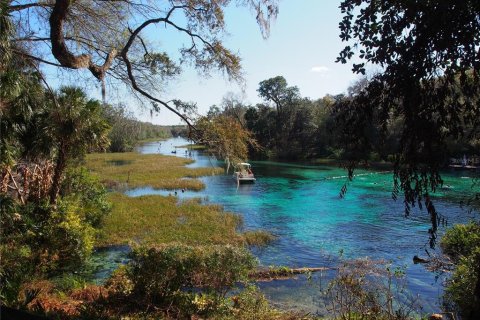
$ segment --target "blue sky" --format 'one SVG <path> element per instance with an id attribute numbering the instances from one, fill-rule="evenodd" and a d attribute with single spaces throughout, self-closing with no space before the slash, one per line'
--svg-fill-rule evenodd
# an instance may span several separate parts
<path id="1" fill-rule="evenodd" d="M 340 0 L 281 0 L 278 18 L 272 23 L 269 39 L 263 39 L 253 14 L 246 8 L 232 6 L 226 10 L 226 28 L 229 35 L 225 37 L 226 47 L 240 54 L 246 82 L 244 90 L 245 102 L 253 104 L 261 101 L 256 92 L 260 81 L 279 75 L 284 76 L 290 85 L 294 85 L 298 87 L 302 96 L 314 99 L 322 97 L 327 94 L 338 94 L 344 92 L 359 77 L 352 73 L 350 64 L 344 65 L 334 62 L 343 45 L 340 40 L 338 26 L 342 16 L 339 8 Z M 164 92 L 155 94 L 164 100 L 177 99 L 196 102 L 201 113 L 205 113 L 211 105 L 220 103 L 224 95 L 228 92 L 240 93 L 243 89 L 235 83 L 231 83 L 219 73 L 215 73 L 209 78 L 198 76 L 195 70 L 184 68 L 184 72 L 174 81 L 170 82 Z M 139 119 L 160 124 L 181 124 L 180 119 L 167 110 L 163 110 L 152 118 L 149 111 L 136 106 L 134 100 L 121 92 L 111 93 L 109 102 L 114 102 L 121 97 Z M 149 38 L 169 53 L 173 43 L 179 43 L 178 33 L 167 31 L 153 29 L 148 31 Z M 89 90 L 92 96 L 99 98 L 99 88 L 96 93 Z"/>

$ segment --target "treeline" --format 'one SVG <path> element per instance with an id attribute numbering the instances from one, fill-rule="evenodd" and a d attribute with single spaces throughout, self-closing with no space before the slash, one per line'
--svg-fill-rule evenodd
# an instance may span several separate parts
<path id="1" fill-rule="evenodd" d="M 109 137 L 110 143 L 108 150 L 110 152 L 124 152 L 131 151 L 138 142 L 144 140 L 157 139 L 165 139 L 173 135 L 177 135 L 177 126 L 165 126 L 155 125 L 151 123 L 138 121 L 131 112 L 130 113 L 124 105 L 110 106 L 112 105 L 103 106 L 103 116 L 107 121 L 111 127 L 108 137 Z"/>
<path id="2" fill-rule="evenodd" d="M 382 105 L 375 106 L 375 100 L 370 101 L 363 95 L 370 82 L 363 78 L 349 88 L 346 94 L 328 95 L 316 100 L 302 97 L 297 87 L 288 85 L 284 77 L 278 76 L 260 82 L 258 90 L 259 95 L 265 102 L 251 106 L 244 104 L 240 98 L 232 94 L 226 95 L 220 107 L 212 106 L 207 116 L 212 118 L 221 114 L 235 119 L 253 134 L 260 147 L 250 149 L 250 158 L 263 158 L 287 160 L 301 160 L 321 158 L 344 160 L 394 161 L 395 154 L 399 149 L 404 119 L 402 115 L 391 115 L 390 121 L 383 121 L 382 113 L 384 109 Z M 459 158 L 465 154 L 474 155 L 480 148 L 480 142 L 469 136 L 468 132 L 460 138 L 447 138 L 447 147 L 433 152 L 433 145 L 431 146 L 432 156 L 440 156 L 444 164 L 448 162 L 448 158 L 453 157 Z M 359 105 L 366 103 L 373 105 L 369 113 L 356 112 L 360 109 Z"/>

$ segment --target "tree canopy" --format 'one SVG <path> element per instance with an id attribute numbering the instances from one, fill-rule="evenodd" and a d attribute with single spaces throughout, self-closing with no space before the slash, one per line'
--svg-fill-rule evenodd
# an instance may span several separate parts
<path id="1" fill-rule="evenodd" d="M 445 162 L 447 140 L 468 140 L 475 146 L 480 140 L 480 81 L 479 77 L 480 57 L 480 3 L 475 1 L 379 1 L 345 0 L 339 5 L 344 16 L 340 24 L 340 38 L 347 43 L 336 60 L 345 64 L 357 55 L 361 63 L 353 63 L 353 72 L 364 73 L 369 65 L 379 65 L 382 71 L 373 77 L 367 86 L 353 98 L 345 101 L 340 107 L 350 125 L 346 127 L 345 135 L 362 142 L 362 148 L 372 148 L 373 141 L 362 133 L 362 126 L 373 121 L 381 124 L 380 138 L 395 117 L 400 125 L 400 140 L 395 153 L 395 196 L 400 189 L 404 191 L 407 210 L 430 191 L 434 191 L 442 181 L 438 171 Z"/>
<path id="2" fill-rule="evenodd" d="M 167 1 L 93 0 L 72 1 L 62 0 L 24 2 L 15 0 L 2 1 L 2 25 L 12 25 L 11 31 L 6 35 L 2 27 L 2 36 L 11 42 L 10 52 L 36 64 L 47 65 L 63 69 L 84 69 L 101 82 L 104 95 L 106 82 L 115 85 L 123 83 L 138 97 L 153 103 L 153 108 L 165 107 L 190 124 L 188 117 L 173 105 L 164 100 L 156 93 L 162 90 L 162 84 L 179 74 L 183 65 L 190 64 L 200 72 L 206 74 L 218 69 L 233 80 L 241 81 L 241 72 L 240 57 L 224 46 L 222 38 L 226 30 L 224 16 L 225 9 L 232 4 L 250 8 L 255 15 L 263 37 L 268 35 L 270 21 L 275 18 L 278 12 L 277 0 L 171 0 Z M 147 32 L 163 33 L 167 29 L 177 31 L 184 39 L 183 43 L 177 47 L 168 43 L 161 47 L 155 44 L 148 36 Z M 180 57 L 176 60 L 174 53 L 176 49 Z M 2 50 L 2 56 L 9 52 Z"/>
<path id="3" fill-rule="evenodd" d="M 353 72 L 364 74 L 368 65 L 380 66 L 382 71 L 373 78 L 366 87 L 355 96 L 345 100 L 337 106 L 337 111 L 342 114 L 344 138 L 356 141 L 353 149 L 371 149 L 375 141 L 363 133 L 363 128 L 371 122 L 380 124 L 377 138 L 384 142 L 388 129 L 395 120 L 400 138 L 394 150 L 394 199 L 403 190 L 406 216 L 410 211 L 410 207 L 424 203 L 431 218 L 430 245 L 434 247 L 439 216 L 428 194 L 443 183 L 440 173 L 445 161 L 448 142 L 466 140 L 478 151 L 480 143 L 480 2 L 476 0 L 454 1 L 411 1 L 407 0 L 393 1 L 343 0 L 340 7 L 344 16 L 340 24 L 340 38 L 348 43 L 336 60 L 345 64 L 357 54 L 361 63 L 353 63 Z M 476 269 L 476 279 L 472 298 L 475 309 L 473 314 L 480 313 L 480 271 Z M 468 199 L 472 203 L 480 206 L 480 194 L 477 181 L 473 181 L 472 190 L 473 196 Z M 358 158 L 347 164 L 351 176 Z M 478 266 L 478 257 L 472 260 Z"/>

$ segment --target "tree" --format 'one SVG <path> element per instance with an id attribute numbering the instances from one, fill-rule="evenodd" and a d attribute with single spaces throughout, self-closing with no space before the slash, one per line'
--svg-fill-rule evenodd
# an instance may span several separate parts
<path id="1" fill-rule="evenodd" d="M 260 82 L 258 92 L 260 97 L 267 101 L 271 101 L 274 103 L 278 113 L 282 113 L 287 105 L 290 104 L 299 99 L 300 96 L 298 87 L 294 86 L 289 88 L 286 79 L 282 76 L 278 76 Z"/>
<path id="2" fill-rule="evenodd" d="M 197 136 L 192 137 L 197 141 L 207 146 L 209 150 L 214 150 L 214 155 L 223 160 L 227 163 L 227 173 L 231 164 L 235 165 L 237 163 L 246 161 L 248 157 L 248 146 L 257 147 L 257 143 L 250 132 L 241 125 L 236 118 L 223 114 L 217 114 L 210 117 L 202 117 L 198 119 L 195 125 L 200 130 L 196 131 Z"/>
<path id="3" fill-rule="evenodd" d="M 230 50 L 224 47 L 222 37 L 225 32 L 224 10 L 232 3 L 250 8 L 254 13 L 263 35 L 268 35 L 270 21 L 275 18 L 278 12 L 277 0 L 174 0 L 154 2 L 150 1 L 106 0 L 72 1 L 68 0 L 38 1 L 22 3 L 12 0 L 2 2 L 2 19 L 11 20 L 16 27 L 14 34 L 7 39 L 12 43 L 20 44 L 29 50 L 21 50 L 11 46 L 11 52 L 44 65 L 54 66 L 60 69 L 74 69 L 85 70 L 102 84 L 102 92 L 105 96 L 105 85 L 107 81 L 114 85 L 122 83 L 139 97 L 151 102 L 155 110 L 163 107 L 173 112 L 190 124 L 189 118 L 178 109 L 153 93 L 162 90 L 162 84 L 181 73 L 180 65 L 190 64 L 202 73 L 207 74 L 214 70 L 220 70 L 233 80 L 241 81 L 240 58 Z M 178 32 L 186 40 L 178 48 L 169 47 L 161 48 L 152 44 L 154 40 L 147 37 L 147 31 L 162 32 L 166 29 Z M 176 59 L 171 54 L 174 49 L 178 49 L 180 58 Z"/>
<path id="4" fill-rule="evenodd" d="M 376 119 L 385 126 L 395 117 L 401 119 L 400 142 L 395 154 L 394 181 L 394 198 L 402 189 L 408 215 L 410 207 L 424 200 L 432 221 L 431 235 L 434 239 L 437 214 L 428 195 L 443 183 L 439 171 L 445 163 L 445 152 L 448 139 L 458 140 L 464 138 L 478 140 L 480 136 L 480 2 L 476 0 L 452 1 L 389 1 L 343 0 L 340 7 L 344 16 L 340 24 L 340 38 L 349 43 L 340 53 L 337 61 L 345 63 L 357 53 L 361 61 L 353 64 L 353 72 L 365 73 L 367 64 L 379 65 L 384 71 L 374 77 L 366 89 L 355 99 L 353 113 L 357 119 L 350 124 L 358 128 L 372 117 L 376 107 L 381 106 Z M 480 315 L 480 271 L 478 271 L 474 296 L 476 313 Z M 474 200 L 479 204 L 480 194 L 475 190 Z M 350 139 L 358 139 L 357 135 Z"/>
<path id="5" fill-rule="evenodd" d="M 480 3 L 476 1 L 391 1 L 385 2 L 344 0 L 340 6 L 344 17 L 340 24 L 341 40 L 350 42 L 354 41 L 354 45 L 347 45 L 336 60 L 345 63 L 355 55 L 354 48 L 358 48 L 361 63 L 353 65 L 353 72 L 364 73 L 367 63 L 380 65 L 385 70 L 373 78 L 367 88 L 360 93 L 357 101 L 364 100 L 357 107 L 355 112 L 360 119 L 357 123 L 368 121 L 376 105 L 382 108 L 377 114 L 378 121 L 386 125 L 394 117 L 403 119 L 399 146 L 396 153 L 395 176 L 396 187 L 403 189 L 408 212 L 408 208 L 442 183 L 438 171 L 445 163 L 446 139 L 459 140 L 468 135 L 469 139 L 477 140 L 480 136 L 480 79 L 478 74 L 480 65 Z"/>
<path id="6" fill-rule="evenodd" d="M 353 72 L 365 73 L 365 63 L 380 64 L 385 70 L 374 77 L 366 87 L 355 98 L 351 124 L 350 134 L 357 139 L 363 125 L 373 119 L 383 125 L 381 133 L 385 136 L 388 125 L 394 121 L 400 124 L 398 148 L 395 152 L 394 197 L 403 190 L 407 216 L 411 206 L 424 199 L 443 182 L 438 170 L 445 165 L 447 154 L 447 141 L 467 139 L 475 143 L 480 137 L 480 80 L 477 72 L 480 62 L 480 35 L 475 31 L 480 28 L 480 7 L 478 1 L 420 2 L 402 1 L 385 3 L 357 1 L 343 1 L 341 7 L 344 17 L 340 25 L 342 41 L 357 41 L 353 47 L 359 48 L 359 56 L 364 62 L 353 65 Z M 336 60 L 344 63 L 355 54 L 351 46 L 347 45 Z M 372 145 L 366 136 L 367 141 L 364 146 Z M 478 194 L 473 199 L 478 202 Z M 350 170 L 356 165 L 352 162 Z M 436 227 L 432 226 L 433 234 Z"/>
<path id="7" fill-rule="evenodd" d="M 52 106 L 49 115 L 49 124 L 48 129 L 56 149 L 56 156 L 54 172 L 50 193 L 50 204 L 56 203 L 59 192 L 63 174 L 69 160 L 82 157 L 88 151 L 101 149 L 107 147 L 109 142 L 107 137 L 109 126 L 106 121 L 102 116 L 101 103 L 95 100 L 88 100 L 85 94 L 81 89 L 73 87 L 62 87 L 59 92 L 56 100 L 58 104 Z"/>
<path id="8" fill-rule="evenodd" d="M 226 115 L 236 119 L 244 128 L 245 126 L 245 120 L 244 118 L 246 110 L 247 109 L 243 102 L 244 98 L 243 94 L 236 94 L 232 92 L 227 92 L 222 99 L 221 105 L 223 109 L 223 113 Z"/>

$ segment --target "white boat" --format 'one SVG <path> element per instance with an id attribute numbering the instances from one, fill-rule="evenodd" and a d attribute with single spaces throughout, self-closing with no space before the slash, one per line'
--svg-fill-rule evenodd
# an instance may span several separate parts
<path id="1" fill-rule="evenodd" d="M 251 165 L 248 163 L 238 163 L 235 167 L 235 171 L 233 176 L 237 181 L 238 184 L 243 183 L 252 183 L 256 181 L 256 180 L 253 173 L 251 169 Z"/>

